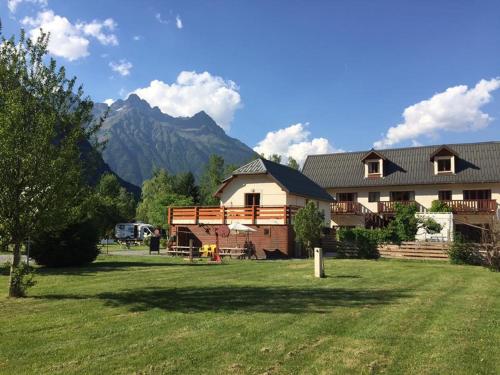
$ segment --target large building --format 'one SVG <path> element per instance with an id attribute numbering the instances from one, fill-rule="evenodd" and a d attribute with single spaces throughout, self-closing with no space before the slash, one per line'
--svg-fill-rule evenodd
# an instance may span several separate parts
<path id="1" fill-rule="evenodd" d="M 397 204 L 415 204 L 421 212 L 429 212 L 434 201 L 439 201 L 453 212 L 453 229 L 472 239 L 479 239 L 483 230 L 499 212 L 497 202 L 500 198 L 500 142 L 459 144 L 315 155 L 308 157 L 301 172 L 274 162 L 259 158 L 235 170 L 230 177 L 223 182 L 216 193 L 221 205 L 214 207 L 175 207 L 169 209 L 168 218 L 171 234 L 177 234 L 178 245 L 185 246 L 191 238 L 197 246 L 214 242 L 215 233 L 218 228 L 235 222 L 247 225 L 256 230 L 251 237 L 259 257 L 267 257 L 269 253 L 278 251 L 289 256 L 297 255 L 292 224 L 295 212 L 309 201 L 313 201 L 324 215 L 326 228 L 349 227 L 378 227 L 386 225 L 393 218 Z M 233 235 L 221 239 L 221 246 L 230 247 L 241 246 Z"/>
<path id="2" fill-rule="evenodd" d="M 251 236 L 251 240 L 259 257 L 264 258 L 275 252 L 288 256 L 295 256 L 297 248 L 294 239 L 293 218 L 296 211 L 310 201 L 314 202 L 323 213 L 326 227 L 330 225 L 331 219 L 330 215 L 333 199 L 326 191 L 297 170 L 265 159 L 259 158 L 237 169 L 221 185 L 215 194 L 220 200 L 220 206 L 212 207 L 178 207 L 169 209 L 168 218 L 170 234 L 177 236 L 178 243 L 182 246 L 186 246 L 190 238 L 197 245 L 214 243 L 216 229 L 234 223 L 240 223 L 255 229 Z M 226 236 L 218 239 L 222 247 L 231 248 L 242 245 L 242 239 L 235 236 Z"/>
<path id="3" fill-rule="evenodd" d="M 500 197 L 500 142 L 485 142 L 483 143 L 455 144 L 342 153 L 309 156 L 304 164 L 303 173 L 322 187 L 335 199 L 331 209 L 332 227 L 374 226 L 384 225 L 394 213 L 396 203 L 418 205 L 420 212 L 430 211 L 433 201 L 438 200 L 450 207 L 454 215 L 455 230 L 470 235 L 477 232 L 478 227 L 487 225 L 498 212 L 498 201 Z"/>

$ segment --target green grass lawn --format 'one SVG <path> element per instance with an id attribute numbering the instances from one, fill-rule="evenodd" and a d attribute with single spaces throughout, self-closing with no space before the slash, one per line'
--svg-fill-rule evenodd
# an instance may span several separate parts
<path id="1" fill-rule="evenodd" d="M 5 273 L 0 278 L 0 372 L 10 374 L 47 374 L 76 373 L 99 374 L 165 374 L 364 374 L 375 373 L 400 374 L 500 374 L 500 275 L 480 267 L 458 266 L 435 262 L 403 261 L 326 260 L 326 279 L 313 279 L 312 261 L 230 261 L 223 265 L 200 264 L 191 266 L 180 260 L 157 257 L 102 256 L 97 263 L 82 269 L 38 270 L 37 284 L 30 292 L 30 298 L 16 300 L 4 298 L 8 278 Z"/>

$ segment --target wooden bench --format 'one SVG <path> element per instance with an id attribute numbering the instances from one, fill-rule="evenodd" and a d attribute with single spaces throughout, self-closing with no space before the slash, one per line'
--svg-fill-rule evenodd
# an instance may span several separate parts
<path id="1" fill-rule="evenodd" d="M 238 258 L 244 257 L 248 256 L 248 252 L 247 249 L 243 248 L 232 248 L 226 247 L 220 249 L 219 254 L 221 257 L 228 256 L 232 257 L 235 256 Z"/>
<path id="2" fill-rule="evenodd" d="M 188 246 L 179 246 L 173 245 L 175 246 L 171 246 L 172 250 L 166 250 L 166 253 L 172 255 L 176 255 L 183 256 L 188 255 L 189 257 L 190 251 L 190 247 Z M 193 246 L 192 251 L 193 255 L 198 255 L 199 253 L 199 248 Z"/>

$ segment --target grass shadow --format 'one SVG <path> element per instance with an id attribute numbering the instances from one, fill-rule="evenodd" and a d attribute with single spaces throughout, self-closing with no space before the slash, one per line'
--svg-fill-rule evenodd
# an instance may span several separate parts
<path id="1" fill-rule="evenodd" d="M 236 312 L 240 311 L 251 312 L 292 313 L 325 313 L 337 307 L 366 307 L 396 303 L 401 299 L 409 297 L 410 293 L 406 290 L 381 290 L 359 289 L 327 288 L 251 287 L 242 287 L 222 286 L 218 287 L 148 288 L 101 293 L 93 296 L 50 295 L 35 297 L 45 299 L 77 299 L 96 298 L 104 301 L 105 305 L 115 307 L 123 306 L 134 312 L 155 309 L 174 312 Z"/>
<path id="2" fill-rule="evenodd" d="M 36 269 L 36 274 L 41 276 L 54 275 L 68 275 L 91 276 L 101 272 L 125 271 L 129 271 L 131 267 L 182 267 L 187 266 L 192 267 L 209 266 L 213 266 L 212 264 L 202 263 L 195 263 L 155 262 L 131 261 L 101 261 L 86 265 L 82 267 L 60 267 L 62 268 L 41 267 Z"/>

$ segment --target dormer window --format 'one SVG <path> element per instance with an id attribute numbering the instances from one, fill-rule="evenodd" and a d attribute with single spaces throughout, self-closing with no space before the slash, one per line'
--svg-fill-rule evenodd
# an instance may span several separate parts
<path id="1" fill-rule="evenodd" d="M 385 157 L 378 152 L 374 150 L 372 150 L 365 155 L 362 159 L 362 161 L 364 164 L 365 174 L 365 178 L 378 178 L 383 177 L 384 173 L 384 163 Z"/>
<path id="2" fill-rule="evenodd" d="M 377 161 L 371 161 L 367 162 L 368 166 L 368 174 L 380 174 L 380 165 L 379 160 L 375 160 Z"/>
<path id="3" fill-rule="evenodd" d="M 451 167 L 451 158 L 446 158 L 444 159 L 438 159 L 437 162 L 437 169 L 438 173 L 441 173 L 452 172 Z"/>
<path id="4" fill-rule="evenodd" d="M 452 150 L 446 146 L 442 146 L 436 150 L 431 156 L 431 160 L 434 164 L 434 175 L 445 174 L 455 174 L 455 164 L 457 153 Z"/>

